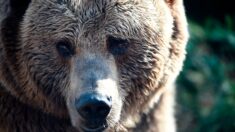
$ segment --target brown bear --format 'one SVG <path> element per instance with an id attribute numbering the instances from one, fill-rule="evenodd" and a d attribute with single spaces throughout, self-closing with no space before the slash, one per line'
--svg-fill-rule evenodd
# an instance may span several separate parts
<path id="1" fill-rule="evenodd" d="M 0 132 L 100 132 L 105 131 L 110 132 L 115 131 L 120 132 L 124 131 L 135 132 L 172 132 L 176 130 L 174 114 L 174 82 L 181 69 L 185 55 L 185 48 L 188 37 L 187 24 L 182 0 L 0 0 L 0 115 Z"/>

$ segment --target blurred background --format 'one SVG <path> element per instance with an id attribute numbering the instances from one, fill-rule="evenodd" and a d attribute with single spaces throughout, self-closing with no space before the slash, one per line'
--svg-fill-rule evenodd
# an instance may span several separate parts
<path id="1" fill-rule="evenodd" d="M 177 122 L 179 127 L 178 132 L 235 132 L 235 7 L 231 0 L 184 0 L 187 16 L 189 23 L 190 39 L 187 48 L 187 58 L 184 64 L 184 68 L 177 81 Z"/>

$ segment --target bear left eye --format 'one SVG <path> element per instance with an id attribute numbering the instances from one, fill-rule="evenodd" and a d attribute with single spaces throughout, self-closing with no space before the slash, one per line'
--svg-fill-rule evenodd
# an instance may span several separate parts
<path id="1" fill-rule="evenodd" d="M 125 54 L 129 46 L 129 41 L 125 39 L 118 38 L 112 37 L 114 36 L 109 36 L 107 39 L 107 47 L 110 53 L 114 54 L 112 55 L 116 55 L 116 56 Z"/>
<path id="2" fill-rule="evenodd" d="M 73 57 L 71 56 L 75 54 L 70 42 L 69 42 L 65 40 L 61 40 L 63 41 L 59 41 L 56 45 L 57 50 L 60 55 L 65 58 L 67 58 L 71 57 Z"/>

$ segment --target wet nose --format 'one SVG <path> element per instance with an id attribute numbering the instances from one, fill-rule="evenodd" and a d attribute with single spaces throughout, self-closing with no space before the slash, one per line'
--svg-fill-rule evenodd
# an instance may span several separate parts
<path id="1" fill-rule="evenodd" d="M 111 109 L 112 104 L 112 100 L 111 97 L 102 95 L 95 93 L 89 93 L 82 95 L 80 98 L 75 100 L 75 105 L 77 110 L 81 117 L 87 120 L 93 119 L 104 120 L 108 115 Z"/>

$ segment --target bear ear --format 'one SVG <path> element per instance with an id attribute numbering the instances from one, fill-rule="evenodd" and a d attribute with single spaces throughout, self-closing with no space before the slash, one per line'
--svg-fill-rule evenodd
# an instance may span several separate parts
<path id="1" fill-rule="evenodd" d="M 9 6 L 8 10 L 9 8 L 9 14 L 7 14 L 13 16 L 11 17 L 16 17 L 18 18 L 23 16 L 25 12 L 28 7 L 29 3 L 30 5 L 31 0 L 9 0 Z"/>
<path id="2" fill-rule="evenodd" d="M 181 43 L 181 45 L 177 45 L 179 50 L 180 49 L 184 49 L 185 47 L 185 45 L 189 37 L 188 31 L 187 28 L 187 23 L 185 9 L 184 5 L 183 0 L 164 0 L 165 2 L 168 6 L 171 12 L 171 14 L 173 18 L 173 29 L 174 31 L 172 37 L 172 44 L 177 44 Z M 179 46 L 183 46 L 180 48 L 179 47 Z"/>
<path id="3" fill-rule="evenodd" d="M 19 34 L 19 30 L 20 24 L 27 9 L 31 1 L 32 0 L 0 0 L 1 5 L 0 6 L 3 10 L 2 9 L 0 13 L 0 17 L 2 16 L 0 23 L 1 35 L 1 41 L 3 44 L 3 49 L 6 51 L 4 52 L 6 57 L 10 59 L 7 60 L 10 61 L 13 63 L 15 62 L 17 57 L 16 58 L 15 54 L 17 50 L 15 49 L 19 48 L 18 40 Z"/>
<path id="4" fill-rule="evenodd" d="M 165 0 L 165 2 L 172 6 L 177 5 L 182 5 L 183 4 L 183 0 Z"/>
<path id="5" fill-rule="evenodd" d="M 4 12 L 0 12 L 0 17 L 3 16 L 3 20 L 1 21 L 1 25 L 2 39 L 4 39 L 8 37 L 10 35 L 15 34 L 18 29 L 19 26 L 21 21 L 22 21 L 24 15 L 31 1 L 32 0 L 2 0 L 1 3 L 4 3 L 0 7 L 5 9 L 5 11 Z"/>
<path id="6" fill-rule="evenodd" d="M 10 17 L 11 18 L 18 18 L 16 19 L 22 18 L 22 17 L 27 9 L 29 5 L 32 2 L 30 1 L 35 1 L 33 0 L 0 0 L 0 23 L 2 23 L 2 19 L 3 20 Z"/>
<path id="7" fill-rule="evenodd" d="M 175 3 L 174 2 L 177 0 L 165 0 L 165 2 L 171 5 Z"/>

